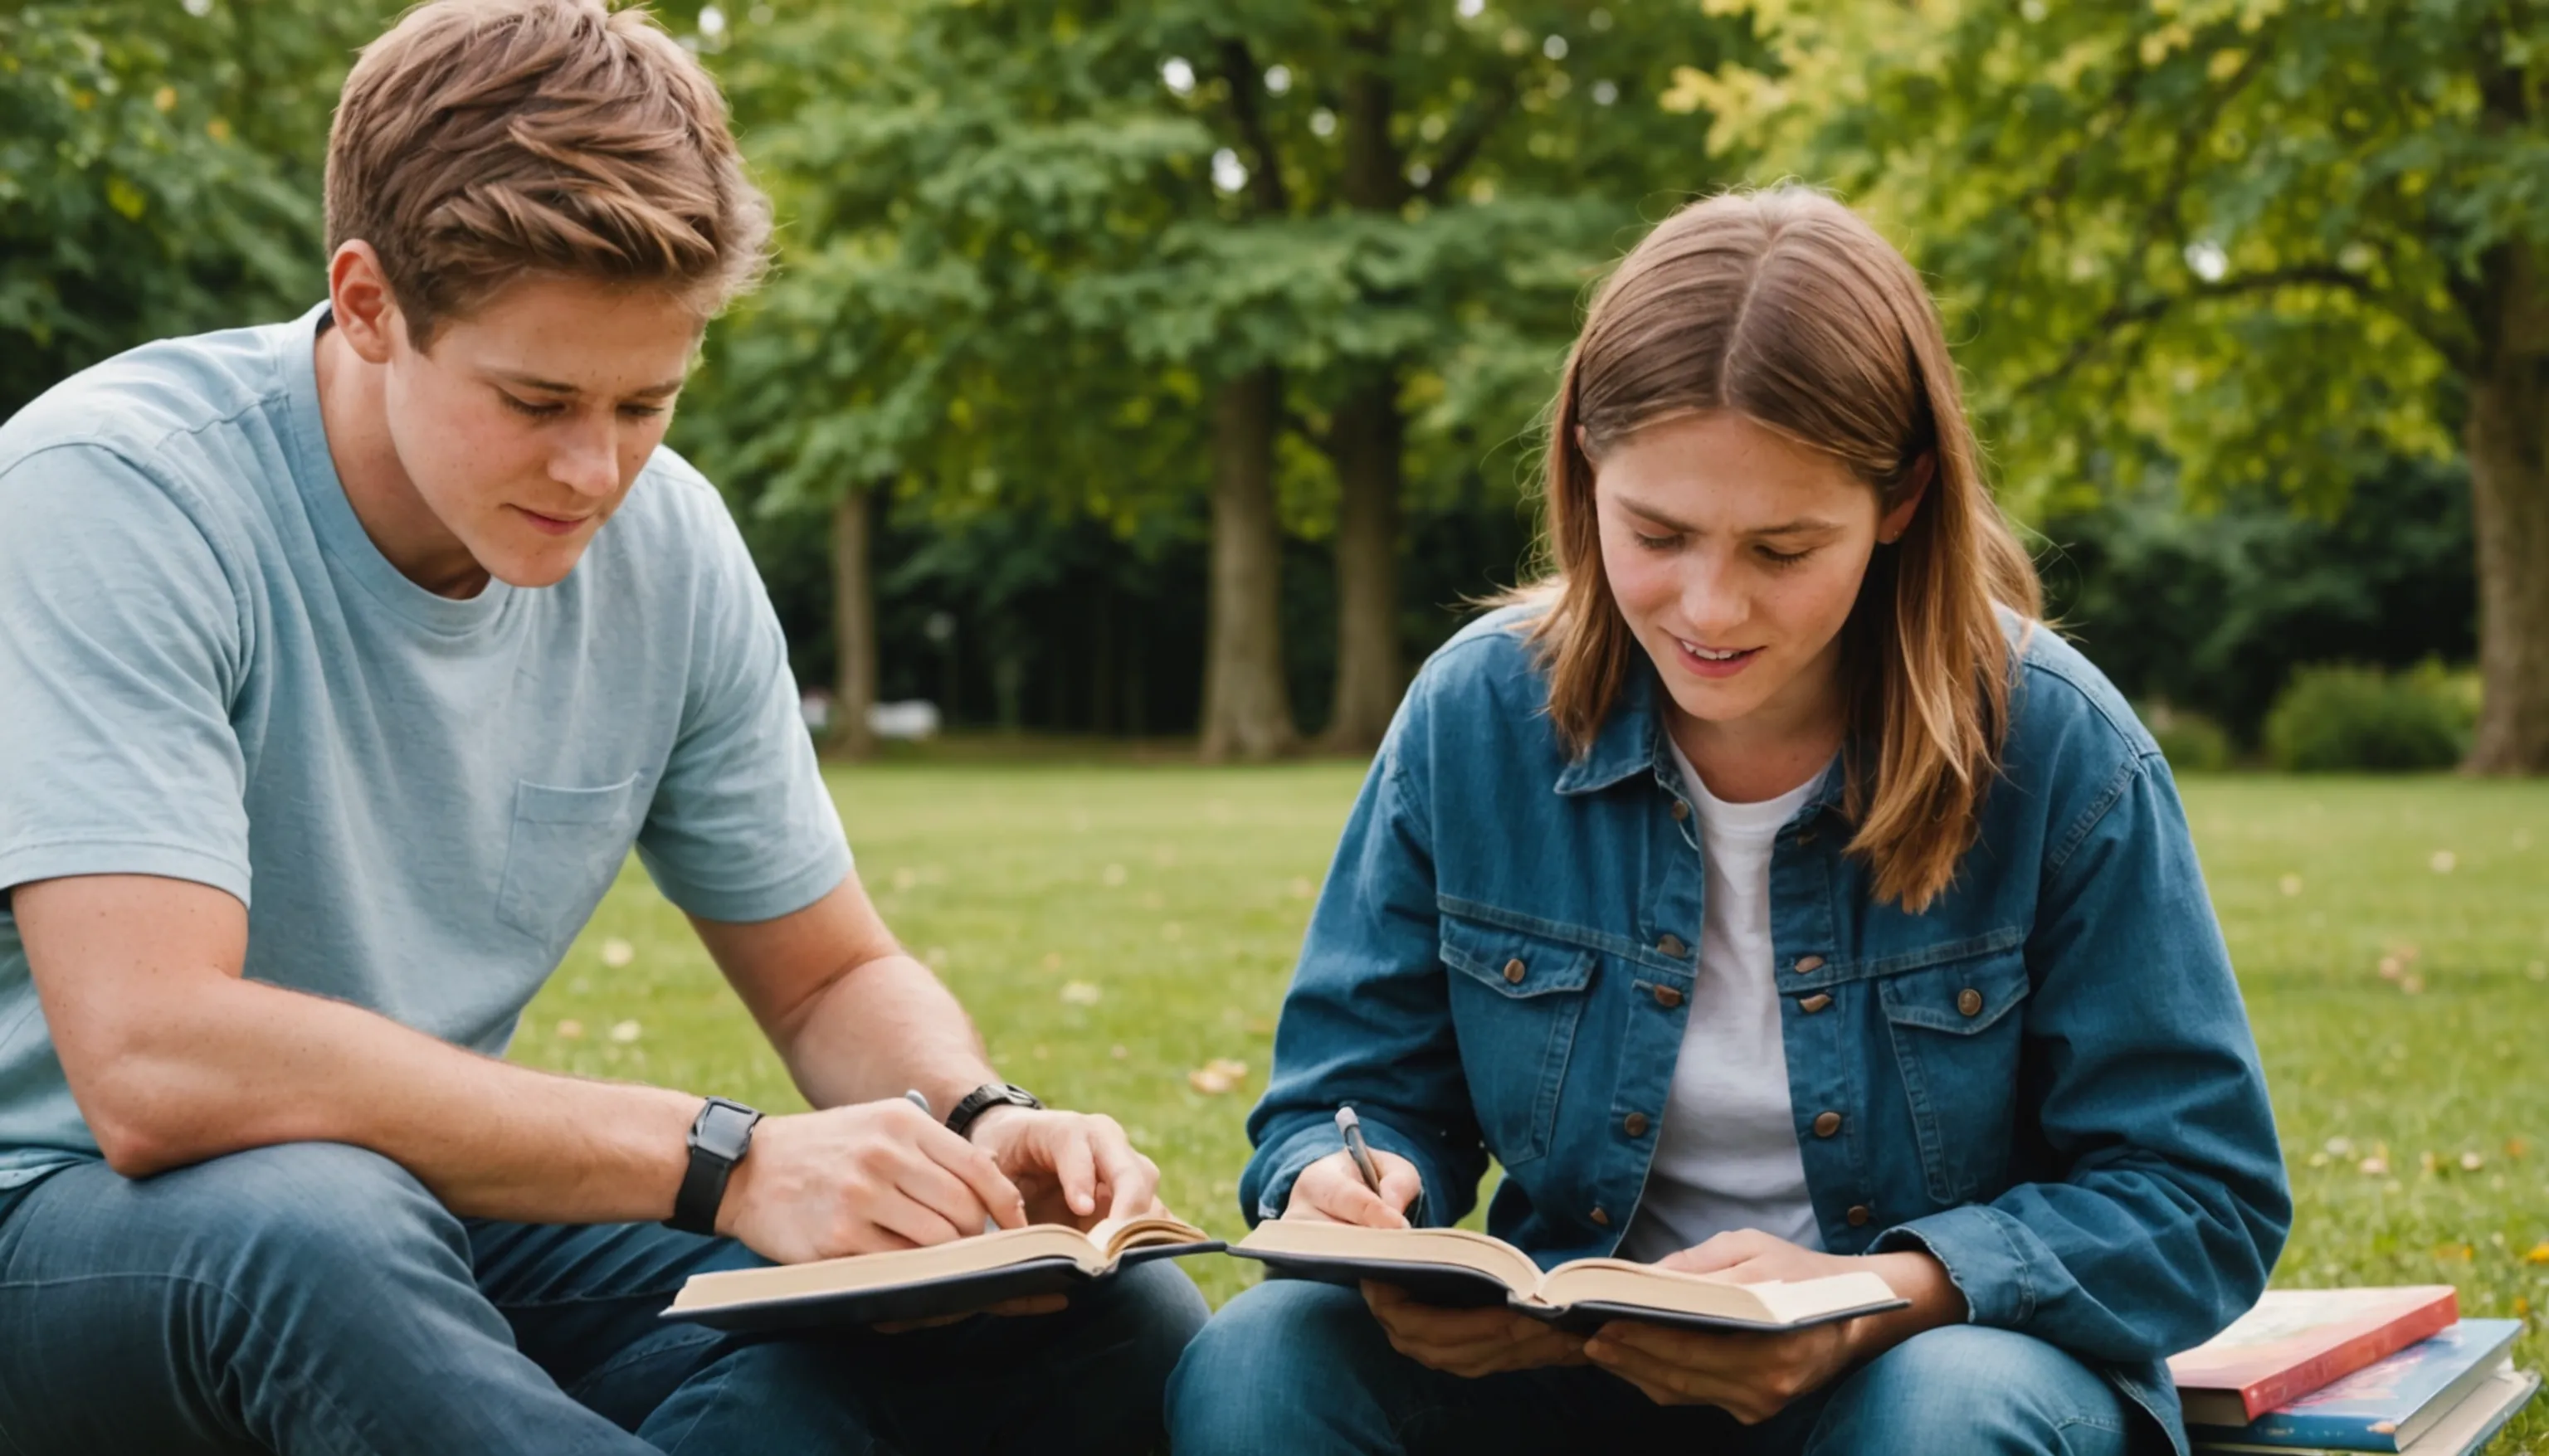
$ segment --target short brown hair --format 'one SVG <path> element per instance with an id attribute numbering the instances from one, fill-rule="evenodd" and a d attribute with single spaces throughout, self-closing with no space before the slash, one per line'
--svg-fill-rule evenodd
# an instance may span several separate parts
<path id="1" fill-rule="evenodd" d="M 705 320 L 754 282 L 763 266 L 770 230 L 768 202 L 746 177 L 720 92 L 695 59 L 641 10 L 611 11 L 602 0 L 436 0 L 414 9 L 362 53 L 346 80 L 331 129 L 325 180 L 329 250 L 359 238 L 376 250 L 417 347 L 425 347 L 440 320 L 465 315 L 527 272 L 668 288 L 690 299 Z"/>
<path id="2" fill-rule="evenodd" d="M 1594 460 L 1638 430 L 1665 419 L 1726 410 L 1841 461 L 1891 509 L 1928 476 L 1928 493 L 1900 541 L 1877 551 L 1842 635 L 1848 708 L 1846 808 L 1857 824 L 1847 852 L 1872 868 L 1877 896 L 1918 912 L 1952 881 L 1957 862 L 1976 837 L 1980 802 L 1997 771 L 2008 714 L 2010 654 L 1995 608 L 2008 607 L 2031 623 L 2041 610 L 2038 578 L 1985 486 L 1953 366 L 1933 302 L 1905 258 L 1848 208 L 1814 190 L 1794 186 L 1712 197 L 1676 212 L 1638 244 L 1602 288 L 1568 359 L 1554 412 L 1546 469 L 1548 548 L 1555 575 L 1520 594 L 1550 603 L 1531 630 L 1551 671 L 1550 713 L 1563 740 L 1580 756 L 1609 714 L 1639 651 L 1603 574 L 1594 499 Z"/>

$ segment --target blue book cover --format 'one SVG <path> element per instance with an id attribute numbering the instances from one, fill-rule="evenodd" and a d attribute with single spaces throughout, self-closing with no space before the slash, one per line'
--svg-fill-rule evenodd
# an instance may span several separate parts
<path id="1" fill-rule="evenodd" d="M 2464 1320 L 2445 1330 L 2259 1417 L 2245 1427 L 2190 1425 L 2189 1433 L 2197 1439 L 2255 1447 L 2313 1448 L 2386 1452 L 2401 1451 L 2501 1361 L 2523 1325 L 2518 1320 Z"/>

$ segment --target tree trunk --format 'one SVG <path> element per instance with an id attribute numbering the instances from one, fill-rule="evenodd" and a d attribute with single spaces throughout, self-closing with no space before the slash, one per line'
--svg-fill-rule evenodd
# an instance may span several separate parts
<path id="1" fill-rule="evenodd" d="M 1404 429 L 1395 366 L 1360 372 L 1334 415 L 1329 444 L 1341 487 L 1335 553 L 1338 603 L 1336 671 L 1331 715 L 1321 746 L 1339 752 L 1368 753 L 1377 747 L 1393 715 L 1404 684 L 1398 635 L 1396 555 Z"/>
<path id="2" fill-rule="evenodd" d="M 1297 743 L 1283 675 L 1278 605 L 1280 539 L 1274 494 L 1274 452 L 1281 406 L 1280 372 L 1266 366 L 1224 385 L 1216 403 L 1213 451 L 1212 536 L 1201 751 L 1206 762 L 1269 760 L 1293 749 Z"/>
<path id="3" fill-rule="evenodd" d="M 2488 317 L 2478 320 L 2482 345 L 2472 378 L 2464 442 L 2470 468 L 2479 600 L 2479 654 L 2484 702 L 2466 769 L 2475 774 L 2549 774 L 2549 279 L 2543 257 L 2517 245 L 2495 248 L 2482 263 Z"/>
<path id="4" fill-rule="evenodd" d="M 876 745 L 868 724 L 868 709 L 876 701 L 878 649 L 871 556 L 871 492 L 863 487 L 846 488 L 834 510 L 831 525 L 831 557 L 836 654 L 833 717 L 829 739 L 836 753 L 862 759 L 873 754 Z"/>

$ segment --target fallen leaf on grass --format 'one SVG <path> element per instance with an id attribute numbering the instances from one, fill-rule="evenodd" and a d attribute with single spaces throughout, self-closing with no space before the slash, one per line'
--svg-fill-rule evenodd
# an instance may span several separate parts
<path id="1" fill-rule="evenodd" d="M 2301 875 L 2294 873 L 2286 873 L 2280 878 L 2279 887 L 2282 893 L 2288 897 L 2300 896 L 2304 888 L 2304 881 Z"/>
<path id="2" fill-rule="evenodd" d="M 1228 1058 L 1217 1058 L 1204 1066 L 1190 1071 L 1187 1077 L 1188 1083 L 1195 1091 L 1208 1095 L 1218 1095 L 1230 1091 L 1247 1075 L 1246 1063 Z"/>
<path id="3" fill-rule="evenodd" d="M 2483 1155 L 2475 1151 L 2467 1151 L 2462 1154 L 2459 1160 L 2459 1165 L 2464 1171 L 2475 1172 L 2480 1170 L 2486 1165 Z"/>
<path id="4" fill-rule="evenodd" d="M 573 1019 L 562 1019 L 556 1024 L 555 1035 L 562 1040 L 579 1040 L 585 1035 L 585 1028 L 580 1021 Z"/>
<path id="5" fill-rule="evenodd" d="M 1100 987 L 1092 982 L 1082 980 L 1071 980 L 1062 987 L 1060 997 L 1067 1004 L 1086 1006 L 1097 1003 L 1102 995 Z"/>
<path id="6" fill-rule="evenodd" d="M 631 963 L 634 957 L 634 947 L 624 939 L 613 938 L 603 942 L 600 954 L 605 964 L 614 968 L 623 967 Z"/>
<path id="7" fill-rule="evenodd" d="M 2455 853 L 2447 850 L 2436 850 L 2428 862 L 2434 873 L 2451 873 L 2456 866 L 2457 861 Z"/>
<path id="8" fill-rule="evenodd" d="M 634 1020 L 624 1020 L 615 1024 L 610 1029 L 609 1036 L 612 1041 L 622 1044 L 631 1044 L 639 1040 L 642 1034 L 641 1024 Z"/>
<path id="9" fill-rule="evenodd" d="M 2363 1175 L 2369 1177 L 2386 1177 L 2390 1171 L 2390 1166 L 2387 1158 L 2378 1154 L 2363 1158 L 2358 1165 L 2358 1171 Z"/>

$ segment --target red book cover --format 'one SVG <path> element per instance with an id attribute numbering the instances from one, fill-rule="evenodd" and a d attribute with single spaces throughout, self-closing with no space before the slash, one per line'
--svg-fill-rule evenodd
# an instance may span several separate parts
<path id="1" fill-rule="evenodd" d="M 2456 1290 L 2449 1285 L 2366 1289 L 2269 1291 L 2252 1310 L 2213 1339 L 2168 1361 L 2171 1374 L 2184 1400 L 2189 1421 L 2237 1426 L 2453 1325 L 2458 1318 Z"/>

